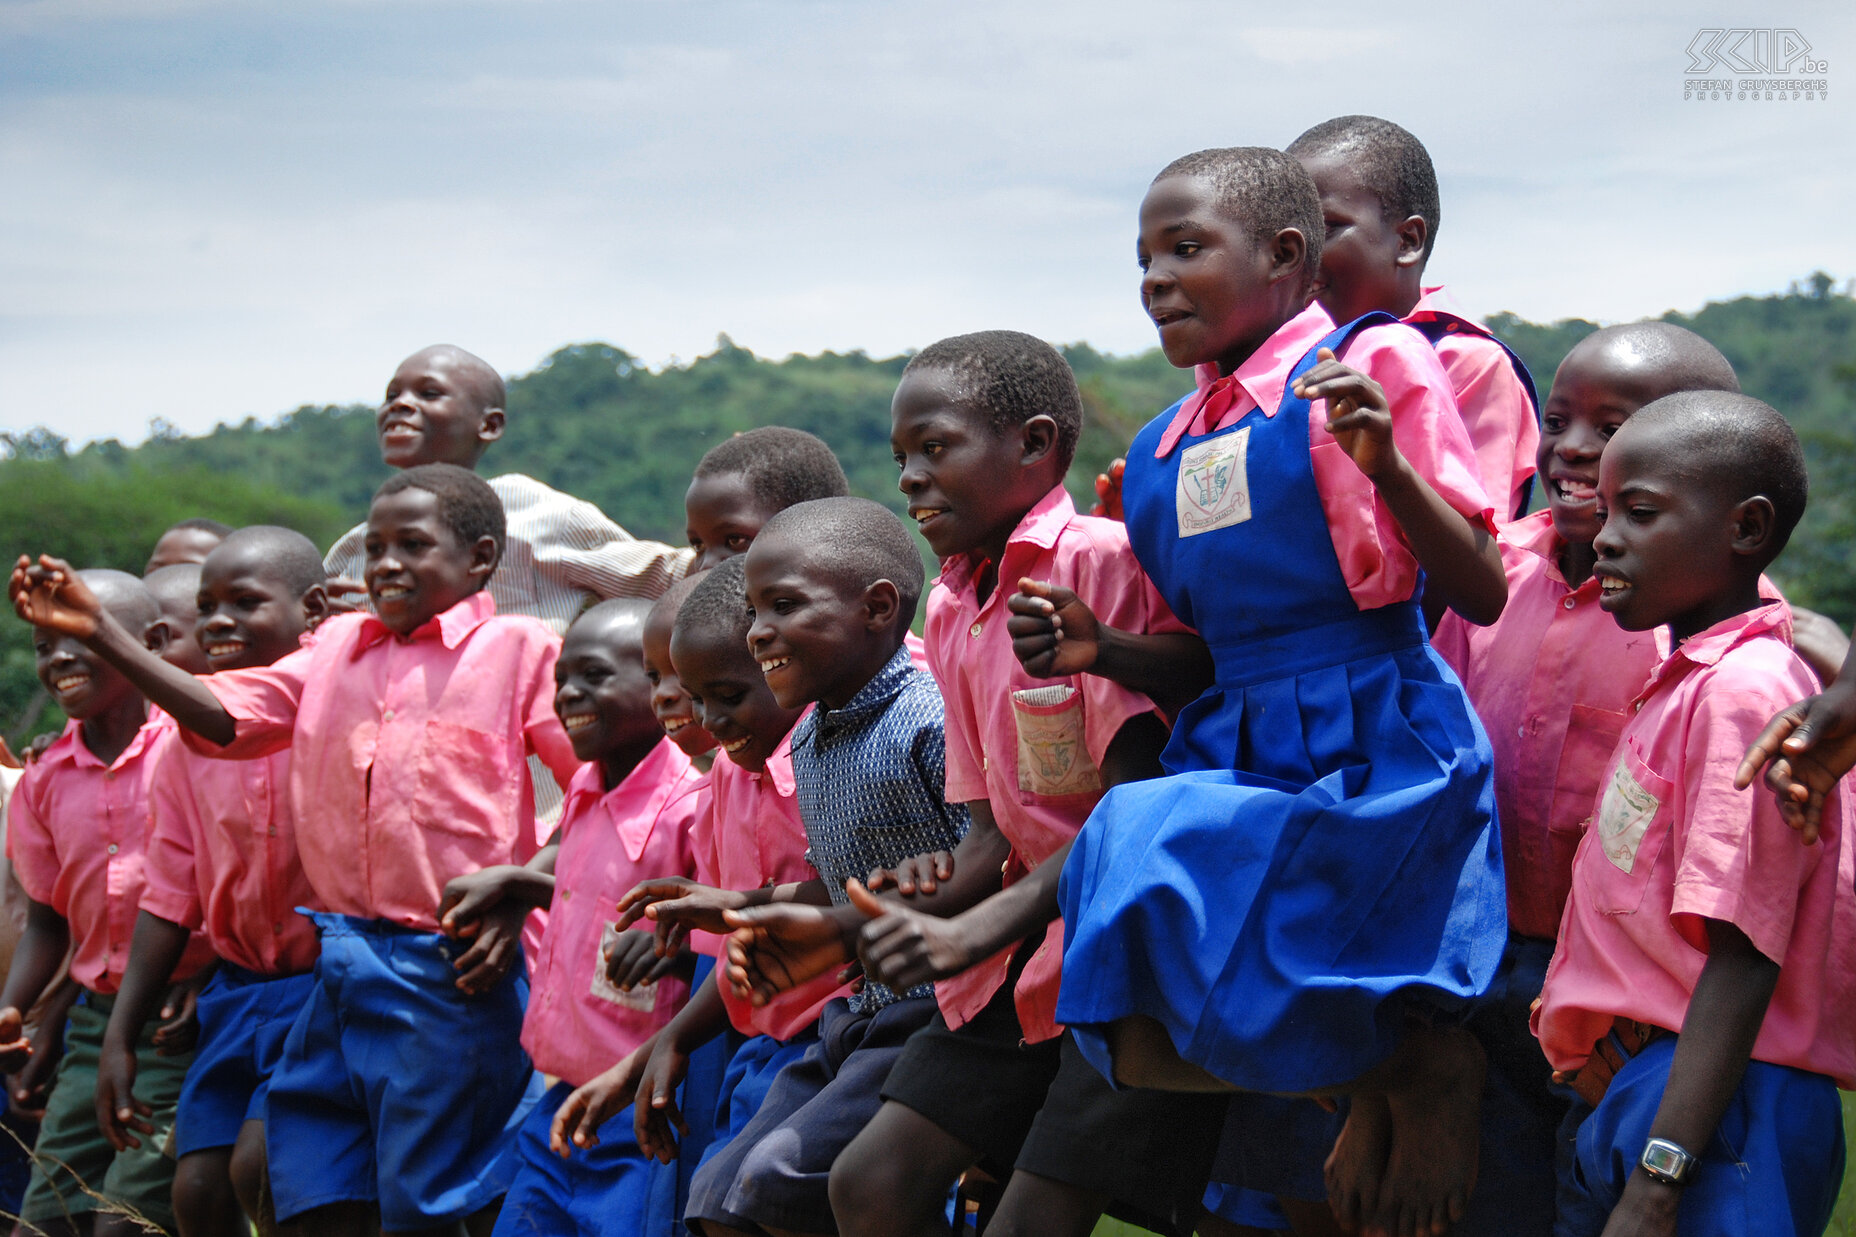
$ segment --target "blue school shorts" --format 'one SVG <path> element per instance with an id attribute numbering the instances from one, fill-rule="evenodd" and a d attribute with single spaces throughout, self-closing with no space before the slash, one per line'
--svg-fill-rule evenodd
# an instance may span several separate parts
<path id="1" fill-rule="evenodd" d="M 933 1020 L 937 1007 L 932 996 L 900 999 L 871 1014 L 851 1011 L 844 997 L 829 1001 L 820 1015 L 817 1038 L 803 1056 L 776 1076 L 754 1118 L 725 1146 L 719 1147 L 700 1167 L 691 1188 L 686 1218 L 743 1229 L 778 1228 L 825 1235 L 838 1232 L 827 1192 L 831 1165 L 882 1105 L 881 1087 L 909 1037 Z"/>
<path id="2" fill-rule="evenodd" d="M 1837 1087 L 1829 1077 L 1754 1060 L 1750 1064 L 1678 1205 L 1677 1232 L 1683 1237 L 1818 1237 L 1829 1223 L 1843 1176 L 1845 1147 Z M 1556 1237 L 1599 1237 L 1637 1163 L 1665 1089 L 1678 1038 L 1670 1035 L 1652 1043 L 1620 1069 L 1596 1109 L 1577 1101 L 1568 1117 L 1568 1130 L 1576 1128 L 1576 1148 L 1560 1180 Z"/>
<path id="3" fill-rule="evenodd" d="M 671 1216 L 670 1237 L 689 1237 L 690 1232 L 683 1220 L 694 1172 L 711 1147 L 745 1125 L 750 1113 L 732 1130 L 723 1131 L 721 1122 L 729 1115 L 721 1111 L 725 1085 L 730 1081 L 729 1068 L 736 1052 L 749 1040 L 731 1027 L 691 1055 L 678 1100 L 686 1129 L 679 1143 L 679 1155 L 673 1167 L 652 1178 L 652 1193 L 648 1206 L 652 1213 Z M 699 991 L 714 966 L 714 958 L 699 953 L 690 990 Z M 765 1073 L 768 1084 L 777 1072 L 776 1068 Z M 810 1043 L 810 1034 L 800 1037 L 803 1043 Z"/>
<path id="4" fill-rule="evenodd" d="M 635 1141 L 633 1108 L 628 1106 L 599 1127 L 596 1147 L 575 1149 L 567 1158 L 553 1153 L 548 1140 L 555 1113 L 575 1088 L 565 1081 L 555 1084 L 533 1109 L 516 1136 L 520 1165 L 506 1195 L 493 1237 L 668 1237 L 674 1219 L 667 1205 L 672 1198 L 653 1188 L 656 1178 L 675 1174 L 675 1167 L 658 1164 L 639 1149 Z"/>
<path id="5" fill-rule="evenodd" d="M 176 1156 L 234 1145 L 246 1120 L 262 1120 L 271 1079 L 281 1059 L 285 1040 L 308 998 L 314 983 L 312 973 L 281 977 L 265 976 L 222 961 L 197 999 L 199 1031 L 195 1059 L 180 1092 L 175 1139 Z"/>
<path id="6" fill-rule="evenodd" d="M 544 1089 L 518 1042 L 528 987 L 519 963 L 492 992 L 470 997 L 456 989 L 453 962 L 466 946 L 443 936 L 375 920 L 312 912 L 322 945 L 312 990 L 288 1036 L 266 1105 L 267 1149 L 277 1218 L 282 1221 L 320 1206 L 341 1202 L 377 1203 L 385 1230 L 421 1229 L 462 1220 L 502 1196 L 516 1172 L 515 1134 Z"/>

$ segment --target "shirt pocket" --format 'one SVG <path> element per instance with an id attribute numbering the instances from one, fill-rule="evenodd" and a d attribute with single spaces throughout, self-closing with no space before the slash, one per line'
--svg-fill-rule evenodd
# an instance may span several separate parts
<path id="1" fill-rule="evenodd" d="M 1101 774 L 1088 749 L 1083 694 L 1067 683 L 1015 690 L 1010 694 L 1016 731 L 1018 786 L 1022 800 L 1028 803 L 1097 795 L 1102 789 Z"/>
<path id="2" fill-rule="evenodd" d="M 1549 861 L 1552 865 L 1556 895 L 1561 906 L 1570 887 L 1570 875 L 1574 852 L 1593 817 L 1629 716 L 1626 712 L 1576 704 L 1572 706 L 1556 773 L 1547 820 Z"/>
<path id="3" fill-rule="evenodd" d="M 412 818 L 418 827 L 458 835 L 498 839 L 515 838 L 517 802 L 526 761 L 510 758 L 504 741 L 488 733 L 452 722 L 433 720 L 425 722 L 416 758 L 417 782 Z"/>
<path id="4" fill-rule="evenodd" d="M 1630 741 L 1626 741 L 1611 768 L 1591 826 L 1600 855 L 1594 858 L 1595 878 L 1591 883 L 1595 906 L 1602 914 L 1634 914 L 1641 905 L 1667 834 L 1673 784 L 1650 768 Z"/>

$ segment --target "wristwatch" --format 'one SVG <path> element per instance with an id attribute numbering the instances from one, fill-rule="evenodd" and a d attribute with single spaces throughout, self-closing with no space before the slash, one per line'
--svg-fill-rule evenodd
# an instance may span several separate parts
<path id="1" fill-rule="evenodd" d="M 1674 1141 L 1660 1138 L 1649 1138 L 1639 1160 L 1639 1166 L 1652 1178 L 1665 1184 L 1677 1187 L 1686 1186 L 1692 1180 L 1698 1159 Z"/>

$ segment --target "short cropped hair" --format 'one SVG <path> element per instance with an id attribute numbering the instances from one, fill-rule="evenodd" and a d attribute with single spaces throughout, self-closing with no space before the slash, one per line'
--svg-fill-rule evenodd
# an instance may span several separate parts
<path id="1" fill-rule="evenodd" d="M 641 641 L 643 629 L 654 606 L 649 599 L 634 597 L 618 597 L 601 600 L 587 607 L 570 624 L 570 631 L 584 623 L 591 627 L 611 625 L 629 633 Z"/>
<path id="2" fill-rule="evenodd" d="M 745 556 L 738 555 L 705 572 L 679 608 L 673 628 L 673 637 L 678 635 L 739 640 L 745 657 L 747 634 L 751 625 L 745 587 Z"/>
<path id="3" fill-rule="evenodd" d="M 1574 351 L 1623 345 L 1643 361 L 1658 397 L 1682 391 L 1714 391 L 1737 393 L 1742 389 L 1730 362 L 1715 346 L 1695 332 L 1665 321 L 1652 320 L 1600 328 L 1575 344 Z"/>
<path id="4" fill-rule="evenodd" d="M 453 464 L 435 463 L 414 466 L 397 472 L 381 484 L 374 495 L 376 499 L 407 489 L 419 489 L 435 495 L 440 520 L 467 548 L 486 535 L 493 538 L 499 564 L 505 547 L 506 517 L 500 500 L 489 484 L 471 470 Z"/>
<path id="5" fill-rule="evenodd" d="M 113 569 L 86 569 L 78 573 L 83 582 L 93 591 L 106 610 L 130 632 L 140 633 L 163 616 L 154 597 L 139 577 Z"/>
<path id="6" fill-rule="evenodd" d="M 1303 287 L 1311 285 L 1319 266 L 1325 227 L 1319 194 L 1309 174 L 1294 156 L 1265 146 L 1206 149 L 1175 159 L 1154 178 L 1154 183 L 1172 176 L 1189 176 L 1202 181 L 1212 189 L 1217 207 L 1229 218 L 1247 227 L 1257 245 L 1267 244 L 1278 232 L 1291 227 L 1303 234 L 1305 245 Z"/>
<path id="7" fill-rule="evenodd" d="M 144 586 L 163 613 L 188 614 L 196 613 L 202 566 L 198 563 L 188 562 L 171 564 L 157 569 L 143 577 Z"/>
<path id="8" fill-rule="evenodd" d="M 883 505 L 864 498 L 847 497 L 818 500 L 796 505 L 774 516 L 762 529 L 761 540 L 783 537 L 803 549 L 806 562 L 859 594 L 884 578 L 894 584 L 900 596 L 902 625 L 911 623 L 924 585 L 925 572 L 911 534 L 896 515 Z"/>
<path id="9" fill-rule="evenodd" d="M 1427 225 L 1422 258 L 1428 262 L 1440 224 L 1440 197 L 1434 166 L 1424 145 L 1411 132 L 1392 122 L 1372 116 L 1348 115 L 1322 122 L 1305 131 L 1290 144 L 1287 152 L 1295 156 L 1328 154 L 1344 156 L 1364 184 L 1378 197 L 1384 218 L 1395 223 L 1417 214 Z"/>
<path id="10" fill-rule="evenodd" d="M 661 615 L 667 613 L 673 626 L 683 604 L 694 589 L 709 574 L 706 570 L 694 572 L 671 584 L 661 596 L 653 603 L 646 623 L 655 623 Z"/>
<path id="11" fill-rule="evenodd" d="M 231 534 L 234 530 L 233 526 L 206 517 L 194 517 L 181 520 L 168 527 L 163 534 L 179 531 L 198 531 L 207 533 L 223 539 Z"/>
<path id="12" fill-rule="evenodd" d="M 1645 404 L 1619 432 L 1668 429 L 1678 433 L 1684 464 L 1701 473 L 1702 480 L 1737 503 L 1762 494 L 1773 503 L 1776 532 L 1762 567 L 1781 552 L 1805 511 L 1808 498 L 1808 474 L 1801 444 L 1789 422 L 1770 405 L 1745 394 L 1716 391 L 1682 391 Z"/>
<path id="13" fill-rule="evenodd" d="M 311 588 L 326 582 L 327 577 L 320 551 L 306 536 L 290 528 L 272 525 L 252 525 L 237 530 L 228 535 L 215 553 L 230 553 L 247 549 L 254 551 L 264 565 L 266 573 L 285 587 L 293 597 L 299 598 Z"/>
<path id="14" fill-rule="evenodd" d="M 1083 404 L 1073 372 L 1058 350 L 1035 336 L 1012 330 L 991 330 L 944 338 L 918 352 L 905 367 L 904 375 L 923 370 L 944 374 L 954 382 L 954 394 L 964 408 L 987 418 L 994 435 L 1004 435 L 1038 415 L 1048 415 L 1056 422 L 1058 459 L 1066 471 L 1073 458 L 1083 423 Z"/>
<path id="15" fill-rule="evenodd" d="M 506 386 L 500 373 L 480 357 L 458 346 L 449 344 L 438 344 L 426 347 L 408 358 L 438 354 L 447 355 L 452 359 L 457 372 L 475 397 L 481 409 L 505 408 Z"/>
<path id="16" fill-rule="evenodd" d="M 738 433 L 709 449 L 693 472 L 696 478 L 731 475 L 741 476 L 754 496 L 767 512 L 776 512 L 805 501 L 849 494 L 848 480 L 837 457 L 823 440 L 804 431 L 781 426 L 766 426 Z"/>

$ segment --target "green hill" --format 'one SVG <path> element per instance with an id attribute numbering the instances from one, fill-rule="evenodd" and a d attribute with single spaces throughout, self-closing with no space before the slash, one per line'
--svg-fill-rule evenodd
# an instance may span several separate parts
<path id="1" fill-rule="evenodd" d="M 736 431 L 771 423 L 815 432 L 838 451 L 855 491 L 902 509 L 888 446 L 888 404 L 906 357 L 875 359 L 858 352 L 768 360 L 723 338 L 715 351 L 686 365 L 651 371 L 622 349 L 604 342 L 570 345 L 509 383 L 509 430 L 486 458 L 487 472 L 525 472 L 594 502 L 638 536 L 682 540 L 682 495 L 695 464 L 707 447 Z M 74 451 L 51 429 L 0 438 L 0 555 L 48 548 L 80 563 L 138 570 L 157 531 L 180 517 L 203 514 L 235 524 L 263 521 L 290 524 L 325 545 L 359 518 L 385 470 L 378 459 L 370 407 L 305 407 L 265 424 L 253 419 L 188 438 L 158 424 L 150 440 L 132 449 L 108 440 Z M 1856 508 L 1856 303 L 1821 275 L 1784 295 L 1712 303 L 1693 315 L 1664 315 L 1714 341 L 1733 362 L 1749 392 L 1769 400 L 1791 417 L 1808 444 L 1815 482 L 1810 513 L 1775 574 L 1795 598 L 1849 623 L 1856 618 Z M 1190 388 L 1190 377 L 1171 368 L 1157 351 L 1115 358 L 1079 343 L 1065 349 L 1084 393 L 1090 419 L 1069 482 L 1081 503 L 1092 496 L 1091 479 L 1152 415 Z M 18 626 L 0 637 L 0 732 L 11 740 L 57 723 L 52 711 L 33 713 L 36 690 L 26 632 Z M 1574 320 L 1544 326 L 1501 314 L 1492 323 L 1528 362 L 1544 392 L 1561 357 L 1596 324 Z"/>

